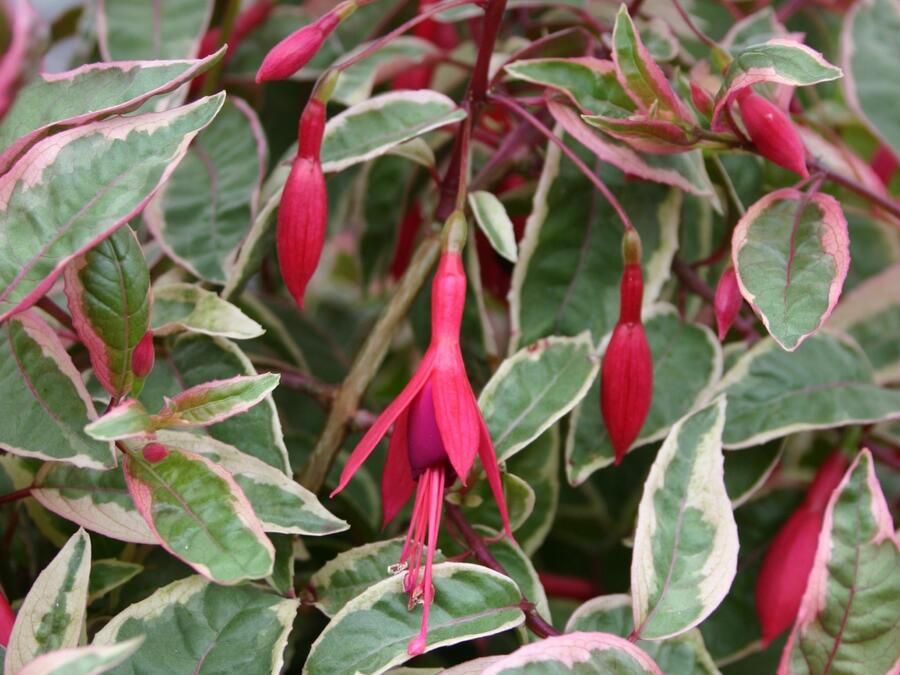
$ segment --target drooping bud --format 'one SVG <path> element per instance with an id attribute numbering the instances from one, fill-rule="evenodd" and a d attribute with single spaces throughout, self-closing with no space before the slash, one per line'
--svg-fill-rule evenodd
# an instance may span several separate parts
<path id="1" fill-rule="evenodd" d="M 5 595 L 0 590 L 0 646 L 7 647 L 9 642 L 9 638 L 15 622 L 15 615 Z"/>
<path id="2" fill-rule="evenodd" d="M 329 36 L 340 23 L 356 9 L 357 5 L 353 2 L 345 2 L 340 4 L 314 22 L 297 30 L 273 47 L 265 57 L 256 75 L 256 82 L 286 79 L 304 67 L 316 54 Z"/>
<path id="3" fill-rule="evenodd" d="M 640 266 L 641 246 L 639 237 L 633 229 L 628 229 L 623 240 L 623 256 L 625 264 L 620 289 L 621 302 L 619 320 L 614 329 L 602 361 L 600 408 L 615 454 L 615 465 L 619 464 L 629 448 L 638 436 L 648 414 L 652 398 L 653 367 L 652 357 L 641 320 L 641 311 L 643 291 L 642 271 Z"/>
<path id="4" fill-rule="evenodd" d="M 711 118 L 714 108 L 714 102 L 712 96 L 704 89 L 691 80 L 690 85 L 691 100 L 696 110 L 707 118 Z"/>
<path id="5" fill-rule="evenodd" d="M 143 451 L 143 455 L 144 459 L 153 464 L 163 460 L 169 455 L 169 451 L 161 443 L 155 442 L 151 442 L 144 446 Z"/>
<path id="6" fill-rule="evenodd" d="M 135 377 L 139 379 L 145 378 L 152 371 L 155 361 L 155 352 L 153 342 L 153 334 L 152 330 L 148 330 L 135 347 L 132 353 L 131 366 L 132 371 Z"/>
<path id="7" fill-rule="evenodd" d="M 722 274 L 717 285 L 714 298 L 714 308 L 720 342 L 724 340 L 741 307 L 743 300 L 737 280 L 736 272 L 733 266 L 729 266 Z"/>
<path id="8" fill-rule="evenodd" d="M 782 110 L 763 97 L 753 92 L 749 86 L 738 92 L 736 96 L 742 119 L 749 135 L 759 153 L 774 163 L 798 174 L 805 178 L 809 176 L 805 160 L 805 147 L 789 116 Z"/>
<path id="9" fill-rule="evenodd" d="M 765 646 L 794 624 L 814 561 L 825 512 L 830 496 L 841 480 L 847 467 L 847 461 L 841 452 L 835 452 L 819 469 L 802 503 L 791 515 L 772 540 L 764 558 L 757 581 L 755 592 L 756 608 Z"/>
<path id="10" fill-rule="evenodd" d="M 409 410 L 407 435 L 408 455 L 412 478 L 416 481 L 422 473 L 430 467 L 449 466 L 449 460 L 436 420 L 433 401 L 432 385 L 429 380 L 411 402 Z"/>

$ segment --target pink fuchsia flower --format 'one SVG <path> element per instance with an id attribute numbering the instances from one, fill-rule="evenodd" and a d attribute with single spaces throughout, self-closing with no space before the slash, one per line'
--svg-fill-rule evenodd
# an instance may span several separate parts
<path id="1" fill-rule="evenodd" d="M 743 122 L 754 145 L 760 154 L 774 163 L 798 174 L 805 178 L 809 176 L 805 159 L 806 149 L 788 114 L 763 97 L 753 92 L 752 88 L 746 87 L 737 92 L 736 97 Z"/>
<path id="2" fill-rule="evenodd" d="M 729 266 L 722 274 L 717 285 L 714 297 L 714 310 L 716 318 L 720 342 L 724 340 L 741 307 L 743 300 L 737 280 L 736 272 L 733 266 Z"/>
<path id="3" fill-rule="evenodd" d="M 840 482 L 847 468 L 847 461 L 842 452 L 838 451 L 830 456 L 819 469 L 801 505 L 794 511 L 772 540 L 766 553 L 757 580 L 755 591 L 756 610 L 762 632 L 763 645 L 767 645 L 783 632 L 792 626 L 796 618 L 814 561 L 820 532 L 830 495 Z"/>
<path id="4" fill-rule="evenodd" d="M 401 556 L 393 571 L 405 571 L 403 586 L 409 597 L 410 608 L 422 602 L 423 614 L 420 634 L 407 646 L 409 655 L 421 654 L 425 648 L 429 610 L 434 594 L 431 571 L 441 517 L 445 489 L 457 479 L 466 484 L 477 453 L 497 504 L 506 534 L 511 537 L 509 520 L 493 445 L 467 376 L 460 349 L 459 338 L 466 293 L 466 280 L 460 253 L 465 240 L 466 222 L 460 211 L 450 216 L 444 229 L 442 255 L 432 285 L 432 330 L 431 343 L 413 377 L 397 398 L 385 409 L 355 448 L 344 467 L 333 496 L 342 490 L 393 424 L 393 429 L 382 479 L 383 514 L 385 523 L 393 519 L 415 491 L 413 514 Z M 427 556 L 423 567 L 421 559 L 424 551 Z"/>
<path id="5" fill-rule="evenodd" d="M 625 263 L 620 288 L 621 298 L 619 319 L 614 329 L 602 361 L 601 372 L 601 413 L 615 452 L 615 465 L 619 464 L 638 435 L 646 419 L 652 399 L 653 377 L 652 357 L 641 320 L 643 288 L 642 271 L 640 266 L 641 252 L 640 238 L 632 228 L 626 232 L 623 242 L 624 259 Z"/>

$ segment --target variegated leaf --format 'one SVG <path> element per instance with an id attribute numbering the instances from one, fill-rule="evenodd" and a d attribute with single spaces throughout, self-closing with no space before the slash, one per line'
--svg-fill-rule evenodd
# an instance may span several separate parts
<path id="1" fill-rule="evenodd" d="M 331 98 L 344 105 L 351 106 L 361 103 L 370 97 L 376 82 L 387 78 L 392 74 L 402 72 L 430 58 L 435 58 L 440 55 L 438 49 L 430 42 L 421 38 L 410 36 L 401 36 L 386 44 L 363 60 L 342 71 Z M 360 44 L 340 59 L 338 63 L 347 61 L 373 44 L 368 42 Z"/>
<path id="2" fill-rule="evenodd" d="M 126 399 L 124 402 L 109 410 L 96 420 L 85 427 L 85 432 L 90 436 L 98 440 L 111 441 L 149 435 L 157 428 L 153 418 L 137 399 Z"/>
<path id="3" fill-rule="evenodd" d="M 154 301 L 152 317 L 152 325 L 155 336 L 162 336 L 184 331 L 235 339 L 250 339 L 261 336 L 265 331 L 262 326 L 242 312 L 239 308 L 216 295 L 194 284 L 176 283 L 154 288 Z"/>
<path id="4" fill-rule="evenodd" d="M 84 625 L 91 555 L 91 542 L 84 529 L 79 529 L 40 574 L 36 579 L 17 614 L 16 620 L 9 638 L 3 672 L 18 673 L 27 664 L 40 655 L 58 650 L 77 646 Z"/>
<path id="5" fill-rule="evenodd" d="M 67 462 L 81 467 L 106 468 L 115 466 L 116 458 L 111 444 L 94 440 L 83 431 L 85 424 L 97 418 L 93 403 L 79 373 L 55 332 L 32 310 L 13 315 L 0 326 L 0 398 L 9 414 L 0 415 L 0 447 L 17 455 Z"/>
<path id="6" fill-rule="evenodd" d="M 421 609 L 407 611 L 407 595 L 402 588 L 402 575 L 398 575 L 375 584 L 342 607 L 313 644 L 304 668 L 307 675 L 322 675 L 337 672 L 354 672 L 360 675 L 375 675 L 409 659 L 407 644 L 420 633 Z M 524 616 L 519 606 L 520 594 L 514 582 L 505 576 L 481 566 L 464 563 L 442 563 L 433 567 L 434 599 L 430 612 L 426 651 L 514 628 L 523 622 Z"/>
<path id="7" fill-rule="evenodd" d="M 9 110 L 20 88 L 32 73 L 39 68 L 45 42 L 47 38 L 48 28 L 41 16 L 28 0 L 6 0 L 0 8 L 0 24 L 4 32 L 4 51 L 0 59 L 0 119 Z"/>
<path id="8" fill-rule="evenodd" d="M 36 302 L 49 288 L 68 262 L 97 243 L 142 210 L 181 160 L 194 136 L 215 117 L 224 100 L 223 93 L 169 111 L 126 117 L 114 117 L 61 132 L 36 143 L 0 179 L 0 239 L 8 243 L 0 251 L 0 320 Z M 66 199 L 56 199 L 59 194 L 71 195 Z"/>
<path id="9" fill-rule="evenodd" d="M 150 4 L 142 0 L 99 0 L 96 12 L 96 25 L 100 51 L 105 61 L 139 59 L 173 59 L 191 57 L 197 53 L 201 37 L 206 30 L 212 14 L 213 0 L 160 0 Z"/>
<path id="10" fill-rule="evenodd" d="M 26 665 L 17 675 L 99 675 L 107 672 L 127 659 L 138 650 L 143 641 L 143 636 L 138 637 L 114 645 L 77 647 L 51 652 L 43 655 Z"/>
<path id="11" fill-rule="evenodd" d="M 529 555 L 533 555 L 544 542 L 551 529 L 556 516 L 560 495 L 560 438 L 559 425 L 554 425 L 508 461 L 507 468 L 514 475 L 522 479 L 534 491 L 534 506 L 527 518 L 516 530 L 516 541 Z"/>
<path id="12" fill-rule="evenodd" d="M 660 639 L 676 636 L 696 626 L 714 610 L 726 595 L 736 572 L 738 545 L 737 529 L 724 483 L 722 442 L 726 405 L 724 397 L 720 397 L 708 406 L 685 417 L 674 425 L 658 453 L 645 484 L 638 512 L 631 572 L 635 634 L 644 639 Z"/>
<path id="13" fill-rule="evenodd" d="M 247 411 L 262 401 L 278 385 L 280 374 L 266 373 L 261 375 L 246 376 L 242 375 L 223 380 L 217 380 L 196 385 L 172 397 L 161 411 L 153 417 L 154 426 L 159 429 L 176 427 L 180 428 L 212 425 Z"/>
<path id="14" fill-rule="evenodd" d="M 875 473 L 873 459 L 869 450 L 863 449 L 830 498 L 819 537 L 816 555 L 794 627 L 785 646 L 778 671 L 779 675 L 838 672 L 847 674 L 894 673 L 900 668 L 900 544 L 896 535 L 889 508 Z"/>
<path id="15" fill-rule="evenodd" d="M 128 662 L 110 672 L 116 675 L 136 674 L 159 675 L 179 673 L 232 672 L 244 675 L 269 675 L 282 672 L 284 664 L 283 652 L 299 606 L 299 600 L 279 597 L 251 585 L 232 587 L 211 584 L 201 577 L 191 576 L 159 589 L 149 597 L 130 606 L 111 620 L 94 638 L 94 646 L 110 645 L 142 634 L 145 638 L 142 647 Z"/>
<path id="16" fill-rule="evenodd" d="M 732 237 L 732 258 L 742 295 L 760 317 L 771 335 L 785 350 L 792 351 L 824 324 L 837 303 L 850 263 L 848 227 L 839 203 L 832 196 L 820 193 L 809 196 L 789 188 L 770 193 L 750 207 L 735 227 Z"/>
<path id="17" fill-rule="evenodd" d="M 505 208 L 500 200 L 491 193 L 484 191 L 469 192 L 469 203 L 476 221 L 478 225 L 496 252 L 508 260 L 514 263 L 517 258 L 516 242 L 513 224 L 506 212 Z"/>

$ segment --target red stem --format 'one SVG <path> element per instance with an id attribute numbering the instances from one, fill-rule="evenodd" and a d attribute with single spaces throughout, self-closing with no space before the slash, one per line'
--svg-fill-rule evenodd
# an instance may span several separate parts
<path id="1" fill-rule="evenodd" d="M 30 496 L 32 487 L 28 487 L 0 496 L 0 504 L 5 503 L 13 502 Z"/>
<path id="2" fill-rule="evenodd" d="M 823 174 L 827 180 L 851 191 L 869 201 L 885 211 L 900 219 L 900 205 L 897 201 L 886 198 L 873 192 L 859 183 L 838 173 L 832 171 L 814 159 L 810 158 L 808 162 L 809 167 L 815 171 Z"/>

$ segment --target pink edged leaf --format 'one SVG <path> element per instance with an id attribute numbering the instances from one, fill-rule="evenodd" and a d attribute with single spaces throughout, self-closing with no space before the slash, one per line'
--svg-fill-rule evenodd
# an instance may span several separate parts
<path id="1" fill-rule="evenodd" d="M 33 9 L 29 0 L 3 0 L 0 4 L 0 22 L 3 26 L 7 41 L 4 45 L 4 52 L 0 58 L 0 120 L 2 120 L 16 98 L 18 90 L 23 83 L 29 71 L 37 62 L 37 53 L 42 45 L 46 28 L 37 12 Z M 5 145 L 0 141 L 0 147 Z"/>
<path id="2" fill-rule="evenodd" d="M 155 429 L 152 418 L 138 399 L 127 399 L 127 400 L 103 414 L 100 418 L 85 427 L 85 432 L 94 439 L 110 441 L 151 435 Z"/>
<path id="3" fill-rule="evenodd" d="M 725 131 L 728 127 L 721 119 L 726 105 L 730 105 L 735 93 L 745 87 L 764 82 L 792 86 L 807 86 L 837 79 L 843 76 L 841 69 L 829 64 L 821 54 L 797 41 L 785 38 L 775 38 L 764 43 L 750 46 L 737 54 L 726 72 L 723 83 L 715 98 L 716 102 L 711 122 L 711 126 L 714 131 Z"/>
<path id="4" fill-rule="evenodd" d="M 481 415 L 468 380 L 458 343 L 446 346 L 438 345 L 432 379 L 434 412 L 443 443 L 451 464 L 463 485 L 467 483 L 468 475 L 478 450 L 480 431 L 479 425 Z"/>
<path id="5" fill-rule="evenodd" d="M 896 673 L 900 664 L 900 585 L 900 547 L 886 500 L 875 473 L 872 454 L 863 448 L 828 501 L 814 561 L 795 625 L 786 643 L 778 669 L 779 675 L 832 672 L 875 673 Z"/>
<path id="6" fill-rule="evenodd" d="M 127 485 L 135 505 L 164 548 L 207 578 L 222 584 L 232 584 L 251 579 L 261 579 L 271 574 L 274 560 L 274 549 L 243 491 L 228 471 L 203 456 L 167 446 L 168 454 L 154 463 L 147 461 L 139 450 L 130 448 L 123 466 Z"/>
<path id="7" fill-rule="evenodd" d="M 589 124 L 600 129 L 611 136 L 625 142 L 637 151 L 654 154 L 668 154 L 685 152 L 693 148 L 697 139 L 679 125 L 665 120 L 653 119 L 642 115 L 620 118 L 602 115 L 586 115 L 582 118 Z"/>
<path id="8" fill-rule="evenodd" d="M 732 239 L 732 256 L 741 293 L 764 323 L 768 331 L 784 350 L 793 351 L 807 338 L 818 331 L 830 315 L 838 301 L 850 262 L 848 225 L 838 201 L 826 194 L 806 195 L 790 187 L 770 193 L 751 206 L 735 227 Z"/>
<path id="9" fill-rule="evenodd" d="M 496 455 L 490 433 L 484 420 L 480 418 L 479 423 L 480 431 L 478 447 L 478 454 L 501 518 L 504 531 L 508 537 L 512 538 L 512 530 L 501 477 Z"/>
<path id="10" fill-rule="evenodd" d="M 384 527 L 392 520 L 403 507 L 415 490 L 415 483 L 412 478 L 408 454 L 408 441 L 407 437 L 408 423 L 408 410 L 404 410 L 397 419 L 390 439 L 389 446 L 381 483 L 382 495 L 383 523 Z"/>
<path id="11" fill-rule="evenodd" d="M 332 498 L 344 489 L 358 468 L 362 465 L 394 423 L 407 408 L 432 374 L 435 358 L 434 350 L 430 348 L 426 352 L 415 373 L 404 389 L 378 417 L 354 449 L 343 467 L 338 484 L 331 493 Z"/>
<path id="12" fill-rule="evenodd" d="M 551 671 L 611 673 L 616 672 L 652 675 L 662 675 L 662 672 L 652 658 L 628 640 L 612 634 L 596 632 L 573 632 L 544 639 L 520 648 L 511 654 L 491 663 L 482 675 L 500 675 L 504 673 Z"/>
<path id="13" fill-rule="evenodd" d="M 639 109 L 646 114 L 655 109 L 657 115 L 663 118 L 691 125 L 695 122 L 690 112 L 677 96 L 660 68 L 653 60 L 643 43 L 624 3 L 617 14 L 612 36 L 613 49 L 612 54 L 620 82 Z"/>
<path id="14" fill-rule="evenodd" d="M 874 193 L 884 197 L 888 196 L 885 186 L 871 166 L 860 158 L 855 152 L 837 138 L 827 140 L 808 127 L 798 125 L 794 126 L 809 154 L 828 169 L 850 180 L 861 183 L 867 189 Z"/>
<path id="15" fill-rule="evenodd" d="M 217 423 L 246 411 L 262 401 L 278 384 L 281 375 L 270 373 L 265 373 L 260 375 L 248 376 L 237 376 L 228 379 L 212 381 L 191 387 L 167 401 L 165 407 L 158 414 L 153 416 L 153 424 L 156 429 L 207 426 Z"/>
<path id="16" fill-rule="evenodd" d="M 6 242 L 0 254 L 0 320 L 34 303 L 48 290 L 70 260 L 92 247 L 142 210 L 181 160 L 194 136 L 214 118 L 224 101 L 224 92 L 172 110 L 129 117 L 116 117 L 65 131 L 37 143 L 0 178 L 0 240 Z M 69 195 L 68 199 L 57 199 L 60 194 Z"/>
<path id="17" fill-rule="evenodd" d="M 40 139 L 65 128 L 80 126 L 107 116 L 133 111 L 151 98 L 171 91 L 212 67 L 224 55 L 224 48 L 202 59 L 186 59 L 163 61 L 129 61 L 105 63 L 90 63 L 62 73 L 44 73 L 25 85 L 0 125 L 0 172 L 6 171 L 18 156 Z"/>
<path id="18" fill-rule="evenodd" d="M 0 396 L 5 414 L 0 415 L 0 448 L 16 455 L 72 464 L 81 468 L 107 469 L 116 466 L 116 458 L 112 445 L 92 438 L 84 432 L 84 426 L 97 418 L 93 403 L 80 374 L 60 340 L 48 324 L 34 312 L 19 312 L 0 325 Z"/>

